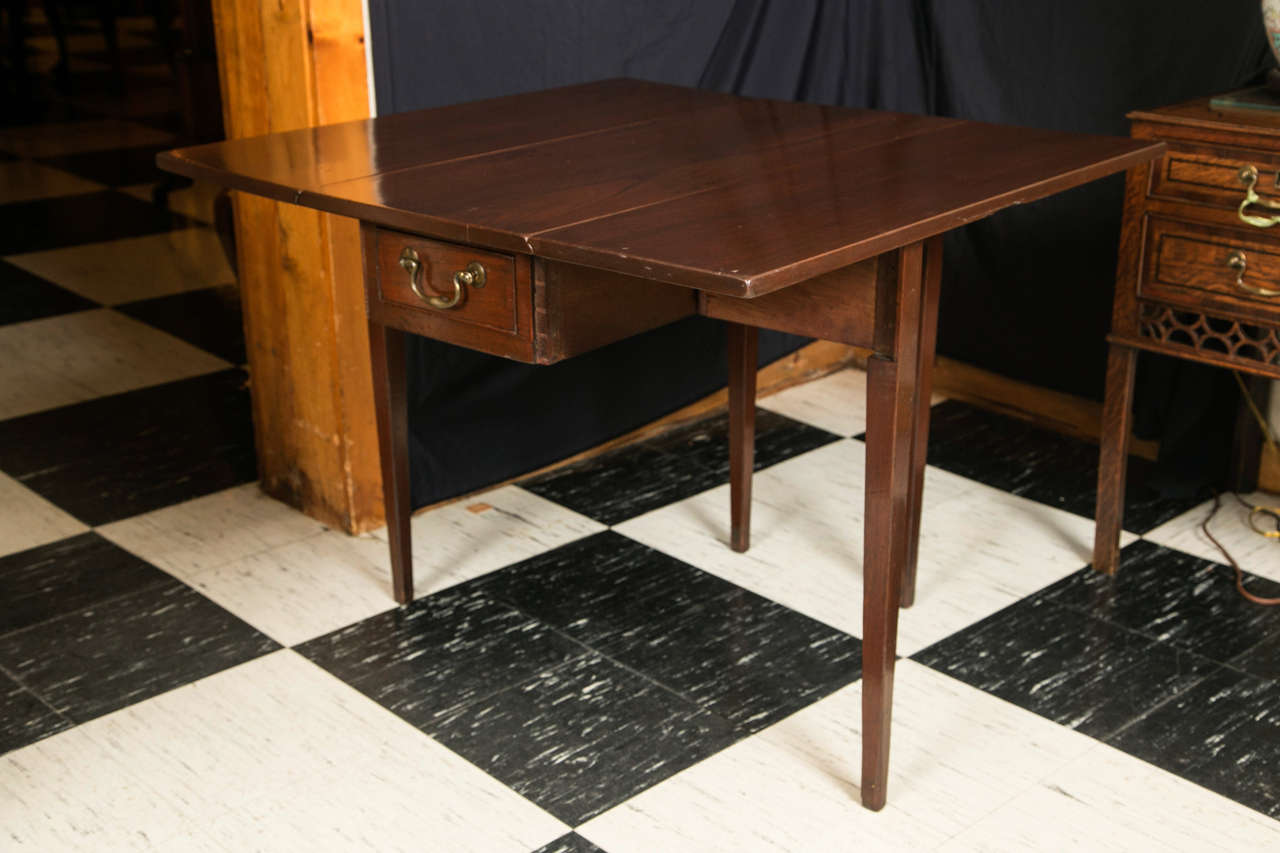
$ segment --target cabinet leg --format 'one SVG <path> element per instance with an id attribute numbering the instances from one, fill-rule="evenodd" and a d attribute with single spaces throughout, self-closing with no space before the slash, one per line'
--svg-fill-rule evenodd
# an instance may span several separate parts
<path id="1" fill-rule="evenodd" d="M 900 606 L 909 608 L 915 601 L 919 536 L 931 406 L 932 385 L 942 261 L 942 237 L 929 239 L 925 246 L 923 285 L 918 341 L 915 388 L 916 399 L 914 432 L 911 447 L 908 530 L 906 536 L 906 553 L 902 574 Z"/>
<path id="2" fill-rule="evenodd" d="M 735 323 L 727 323 L 730 454 L 731 549 L 738 552 L 745 552 L 749 549 L 751 500 L 754 452 L 758 330 L 754 327 Z"/>
<path id="3" fill-rule="evenodd" d="M 1137 352 L 1133 348 L 1113 343 L 1109 349 L 1106 374 L 1106 388 L 1102 415 L 1093 566 L 1099 572 L 1114 574 L 1118 565 L 1118 549 L 1123 517 L 1126 470 L 1129 439 L 1132 427 L 1132 396 Z"/>
<path id="4" fill-rule="evenodd" d="M 384 506 L 390 549 L 393 592 L 396 601 L 404 605 L 413 599 L 413 588 L 410 524 L 411 512 L 409 486 L 404 332 L 370 321 L 369 327 L 375 408 L 383 484 Z"/>

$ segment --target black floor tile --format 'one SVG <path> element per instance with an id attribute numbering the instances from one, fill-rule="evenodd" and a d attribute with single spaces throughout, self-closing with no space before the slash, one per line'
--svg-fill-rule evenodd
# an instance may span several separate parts
<path id="1" fill-rule="evenodd" d="M 959 401 L 949 400 L 932 407 L 927 463 L 993 487 L 1093 519 L 1097 485 L 1098 445 L 1047 430 L 1011 417 L 983 410 Z M 1200 503 L 1208 494 L 1185 497 L 1162 497 L 1149 486 L 1154 466 L 1148 461 L 1131 456 L 1128 467 L 1124 529 L 1143 534 Z"/>
<path id="2" fill-rule="evenodd" d="M 634 444 L 520 483 L 524 488 L 610 526 L 729 481 L 727 414 L 696 423 L 651 440 Z M 756 471 L 839 439 L 836 435 L 763 409 L 756 409 Z"/>
<path id="3" fill-rule="evenodd" d="M 540 848 L 533 853 L 607 853 L 603 849 L 595 845 L 576 833 L 571 832 Z"/>
<path id="4" fill-rule="evenodd" d="M 860 677 L 860 644 L 857 639 L 615 533 L 605 532 L 480 578 L 480 589 L 542 620 L 733 723 L 745 732 L 757 731 Z"/>
<path id="5" fill-rule="evenodd" d="M 239 289 L 233 283 L 221 286 L 186 292 L 114 306 L 116 310 L 164 331 L 237 365 L 247 363 Z"/>
<path id="6" fill-rule="evenodd" d="M 107 397 L 0 422 L 0 469 L 80 520 L 96 526 L 254 480 L 256 468 L 249 398 L 244 372 L 229 370 Z"/>
<path id="7" fill-rule="evenodd" d="M 1142 540 L 1123 549 L 1117 575 L 1109 576 L 1088 570 L 1069 576 L 1045 589 L 1043 595 L 1051 601 L 1103 619 L 1146 636 L 1222 663 L 1235 662 L 1247 668 L 1249 650 L 1280 636 L 1280 615 L 1272 608 L 1262 607 L 1247 601 L 1236 591 L 1230 568 Z M 1246 584 L 1261 596 L 1280 597 L 1280 584 L 1251 575 Z"/>
<path id="8" fill-rule="evenodd" d="M 158 181 L 163 173 L 157 167 L 155 161 L 157 153 L 173 148 L 173 144 L 163 144 L 98 150 L 41 158 L 36 162 L 58 169 L 113 187 L 127 186 Z"/>
<path id="9" fill-rule="evenodd" d="M 860 674 L 860 643 L 854 638 L 608 530 L 298 646 L 298 651 L 570 824 L 579 823 L 737 740 L 855 680 Z"/>
<path id="10" fill-rule="evenodd" d="M 1016 603 L 912 656 L 916 661 L 1068 727 L 1100 739 L 1124 727 L 1220 668 L 1214 661 L 1150 639 L 1101 619 L 1064 607 L 1038 595 Z"/>
<path id="11" fill-rule="evenodd" d="M 18 93 L 5 104 L 5 109 L 0 109 L 0 127 L 28 126 L 37 124 L 73 122 L 92 117 L 78 106 L 53 97 L 46 82 L 37 78 L 34 85 L 27 91 Z M 17 159 L 17 155 L 0 152 L 0 159 L 10 158 Z"/>
<path id="12" fill-rule="evenodd" d="M 761 730 L 861 677 L 861 643 L 855 638 L 745 590 L 737 590 L 691 610 L 649 623 L 639 623 L 596 644 L 602 652 L 731 721 L 738 729 L 749 733 Z"/>
<path id="13" fill-rule="evenodd" d="M 470 582 L 487 594 L 553 626 L 577 640 L 589 645 L 623 632 L 639 622 L 643 623 L 686 612 L 704 602 L 737 590 L 737 586 L 610 530 L 562 546 Z"/>
<path id="14" fill-rule="evenodd" d="M 21 322 L 98 307 L 97 303 L 65 289 L 7 262 L 0 261 L 0 325 Z"/>
<path id="15" fill-rule="evenodd" d="M 732 743 L 738 736 L 728 723 L 620 665 L 594 654 L 538 674 L 527 682 L 464 707 L 438 721 L 429 731 L 431 736 L 566 823 L 575 826 Z"/>
<path id="16" fill-rule="evenodd" d="M 1245 650 L 1229 661 L 1233 667 L 1254 676 L 1280 682 L 1280 630 L 1276 630 L 1271 636 L 1254 646 Z"/>
<path id="17" fill-rule="evenodd" d="M 1258 678 L 1224 668 L 1106 741 L 1113 746 L 1272 817 L 1280 819 L 1280 736 L 1280 681 Z"/>
<path id="18" fill-rule="evenodd" d="M 152 99 L 162 99 L 175 105 L 180 103 L 174 80 L 170 74 L 157 75 L 125 67 L 122 74 L 117 74 L 114 69 L 82 68 L 77 69 L 74 60 L 71 65 L 71 71 L 63 97 L 86 110 L 98 109 L 106 112 L 114 107 L 114 113 L 124 120 L 131 120 L 139 100 Z"/>
<path id="19" fill-rule="evenodd" d="M 540 622 L 472 588 L 462 588 L 428 596 L 408 606 L 386 612 L 297 646 L 298 652 L 424 731 L 433 732 L 445 714 L 587 654 L 587 649 Z"/>
<path id="20" fill-rule="evenodd" d="M 72 726 L 71 722 L 48 706 L 33 694 L 0 672 L 0 754 L 28 745 Z"/>
<path id="21" fill-rule="evenodd" d="M 0 255 L 37 251 L 157 233 L 191 225 L 187 218 L 124 194 L 112 191 L 55 197 L 0 205 Z"/>
<path id="22" fill-rule="evenodd" d="M 662 453 L 642 443 L 621 448 L 520 483 L 526 489 L 605 524 L 612 525 L 719 485 L 723 481 L 720 476 L 689 459 Z"/>
<path id="23" fill-rule="evenodd" d="M 167 111 L 155 114 L 130 116 L 128 121 L 158 130 L 175 134 L 175 139 L 170 147 L 177 147 L 183 145 L 185 141 L 182 137 L 187 131 L 185 120 L 180 112 L 172 111 Z M 191 143 L 207 140 L 192 140 Z"/>
<path id="24" fill-rule="evenodd" d="M 167 583 L 172 579 L 169 575 L 93 533 L 89 532 L 53 543 L 0 557 L 0 636 L 4 635 L 148 586 Z"/>
<path id="25" fill-rule="evenodd" d="M 755 426 L 754 469 L 758 471 L 840 439 L 840 436 L 771 411 L 757 408 Z M 729 419 L 726 412 L 655 438 L 649 443 L 655 449 L 691 460 L 719 474 L 725 483 L 729 479 Z"/>
<path id="26" fill-rule="evenodd" d="M 278 649 L 278 644 L 182 583 L 172 580 L 149 586 L 0 637 L 0 666 L 54 709 L 78 724 Z"/>
<path id="27" fill-rule="evenodd" d="M 118 48 L 118 59 L 127 71 L 137 66 L 156 65 L 164 65 L 170 63 L 170 58 L 162 46 L 157 44 Z M 105 48 L 101 50 L 88 50 L 74 54 L 77 59 L 110 65 L 113 61 L 113 55 Z M 171 85 L 177 85 L 175 80 Z"/>

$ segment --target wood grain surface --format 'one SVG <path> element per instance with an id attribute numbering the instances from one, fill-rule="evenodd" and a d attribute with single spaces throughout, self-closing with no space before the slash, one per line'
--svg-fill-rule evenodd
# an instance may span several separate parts
<path id="1" fill-rule="evenodd" d="M 382 502 L 365 311 L 359 227 L 357 221 L 247 195 L 235 196 L 239 280 L 244 313 L 260 483 L 264 491 L 333 526 L 355 533 L 381 524 Z M 352 0 L 289 0 L 265 5 L 247 0 L 216 0 L 213 5 L 226 132 L 232 138 L 303 138 L 314 134 L 309 126 L 366 117 L 370 111 L 364 73 L 364 36 L 359 2 Z M 304 160 L 326 154 L 326 148 L 291 143 L 274 146 L 254 168 L 295 174 Z M 369 159 L 368 142 L 350 138 L 348 156 Z M 249 179 L 237 188 L 251 189 Z M 276 192 L 270 197 L 292 201 Z M 239 140 L 221 144 L 237 147 Z"/>
<path id="2" fill-rule="evenodd" d="M 573 263 L 738 297 L 758 296 L 932 236 L 1014 204 L 1029 202 L 1153 159 L 1164 150 L 1161 142 L 1064 133 L 948 119 L 741 98 L 639 81 L 613 80 L 251 139 L 181 149 L 158 157 L 163 168 L 299 204 L 441 239 Z"/>

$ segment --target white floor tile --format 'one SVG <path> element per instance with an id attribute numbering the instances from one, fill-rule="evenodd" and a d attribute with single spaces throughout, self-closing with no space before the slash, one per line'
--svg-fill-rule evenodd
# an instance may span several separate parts
<path id="1" fill-rule="evenodd" d="M 289 647 L 395 607 L 390 578 L 389 557 L 385 543 L 368 536 L 354 537 L 332 530 L 183 577 L 184 582 L 280 643 Z"/>
<path id="2" fill-rule="evenodd" d="M 759 734 L 708 759 L 582 826 L 578 832 L 612 853 L 654 850 L 682 851 L 907 850 L 931 849 L 981 818 L 1050 771 L 1069 762 L 1091 743 L 1087 738 L 906 660 L 899 664 L 888 806 L 877 814 L 860 806 L 860 683 L 851 685 Z"/>
<path id="3" fill-rule="evenodd" d="M 888 800 L 895 807 L 946 838 L 971 825 L 1054 769 L 1065 765 L 1094 743 L 1089 738 L 909 660 L 897 664 Z M 761 738 L 829 771 L 859 778 L 862 682 L 858 682 L 795 714 L 761 733 Z"/>
<path id="4" fill-rule="evenodd" d="M 0 327 L 0 419 L 15 417 L 33 412 L 229 368 L 229 363 L 163 332 L 113 311 L 103 309 L 73 313 Z"/>
<path id="5" fill-rule="evenodd" d="M 130 775 L 161 795 L 170 817 L 202 831 L 228 850 L 407 849 L 530 851 L 568 830 L 564 825 L 383 708 L 286 649 L 146 701 L 80 727 L 112 760 L 129 763 Z"/>
<path id="6" fill-rule="evenodd" d="M 876 814 L 860 807 L 856 747 L 851 748 L 850 762 L 837 768 L 824 767 L 755 736 L 726 749 L 579 827 L 576 832 L 610 853 L 711 853 L 754 853 L 758 851 L 913 851 L 933 849 L 946 838 L 892 802 Z"/>
<path id="7" fill-rule="evenodd" d="M 180 579 L 187 580 L 208 569 L 317 535 L 326 529 L 322 523 L 264 494 L 256 482 L 218 492 L 100 527 L 97 532 L 111 541 Z"/>
<path id="8" fill-rule="evenodd" d="M 540 810 L 442 746 L 422 737 L 419 743 L 409 744 L 396 754 L 361 767 L 355 775 L 308 780 L 283 796 L 253 801 L 215 821 L 208 831 L 216 841 L 233 851 L 259 850 L 408 851 L 438 850 L 453 853 L 530 853 L 569 831 L 569 827 Z"/>
<path id="9" fill-rule="evenodd" d="M 215 232 L 206 227 L 192 227 L 143 236 L 7 256 L 5 260 L 63 287 L 107 306 L 225 284 L 235 280 Z"/>
<path id="10" fill-rule="evenodd" d="M 672 851 L 913 850 L 929 849 L 1035 851 L 1264 850 L 1280 844 L 1280 823 L 1093 740 L 910 661 L 898 663 L 888 806 L 878 814 L 859 806 L 861 686 L 860 681 L 622 804 L 578 829 L 579 833 L 612 853 L 660 849 Z"/>
<path id="11" fill-rule="evenodd" d="M 516 486 L 507 486 L 414 516 L 411 526 L 415 595 L 421 597 L 605 529 L 604 525 Z M 385 541 L 386 529 L 381 528 L 372 535 Z"/>
<path id="12" fill-rule="evenodd" d="M 89 527 L 58 508 L 14 479 L 0 472 L 0 557 L 46 544 L 88 531 Z"/>
<path id="13" fill-rule="evenodd" d="M 865 449 L 859 441 L 838 442 L 784 462 L 755 475 L 751 550 L 742 555 L 728 549 L 728 486 L 717 488 L 618 525 L 617 531 L 852 634 L 861 636 L 863 483 Z M 926 471 L 916 603 L 900 615 L 898 652 L 907 656 L 1086 565 L 1091 557 L 1092 521 L 930 467 Z"/>
<path id="14" fill-rule="evenodd" d="M 385 528 L 360 538 L 333 531 L 258 492 L 251 484 L 103 527 L 100 534 L 181 579 L 283 645 L 294 645 L 394 607 Z M 603 529 L 603 525 L 512 485 L 421 514 L 413 518 L 415 594 L 424 596 Z"/>
<path id="15" fill-rule="evenodd" d="M 64 171 L 25 160 L 0 163 L 0 204 L 5 204 L 51 197 L 92 192 L 105 189 L 104 185 L 85 179 Z"/>
<path id="16" fill-rule="evenodd" d="M 1197 852 L 1210 851 L 1280 850 L 1280 823 L 1239 804 L 1103 744 L 1094 744 L 1071 764 L 1052 773 L 952 839 L 943 849 L 949 851 L 1024 851 L 1032 849 L 1063 851 L 1107 851 L 1141 853 L 1152 850 Z"/>
<path id="17" fill-rule="evenodd" d="M 1222 495 L 1220 508 L 1208 527 L 1211 532 L 1245 570 L 1280 582 L 1280 540 L 1267 538 L 1254 531 L 1249 524 L 1250 512 L 1230 495 Z M 1143 535 L 1147 540 L 1218 563 L 1226 564 L 1227 560 L 1202 531 L 1201 526 L 1214 505 L 1211 499 Z M 1280 496 L 1259 492 L 1241 496 L 1253 505 L 1280 508 Z"/>
<path id="18" fill-rule="evenodd" d="M 821 428 L 845 437 L 850 437 L 866 430 L 866 372 L 857 368 L 847 368 L 822 378 L 789 388 L 759 400 L 760 407 Z M 945 398 L 935 393 L 932 398 L 933 405 Z"/>
<path id="19" fill-rule="evenodd" d="M 173 134 L 130 122 L 112 119 L 54 124 L 42 124 L 0 128 L 0 150 L 28 158 L 49 157 L 88 151 L 138 146 L 163 144 L 174 140 Z"/>
<path id="20" fill-rule="evenodd" d="M 160 850 L 162 840 L 186 832 L 185 820 L 140 774 L 130 755 L 101 745 L 90 734 L 88 725 L 72 729 L 0 757 L 0 844 L 5 850 L 64 851 Z"/>

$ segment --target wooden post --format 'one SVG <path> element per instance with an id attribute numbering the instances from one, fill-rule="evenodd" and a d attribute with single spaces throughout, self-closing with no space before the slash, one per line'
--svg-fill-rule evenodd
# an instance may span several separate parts
<path id="1" fill-rule="evenodd" d="M 357 221 L 236 193 L 236 236 L 260 477 L 264 491 L 329 524 L 354 533 L 382 524 L 383 514 L 367 328 L 364 309 L 359 229 Z M 369 117 L 361 0 L 213 0 L 225 126 L 229 139 Z"/>

